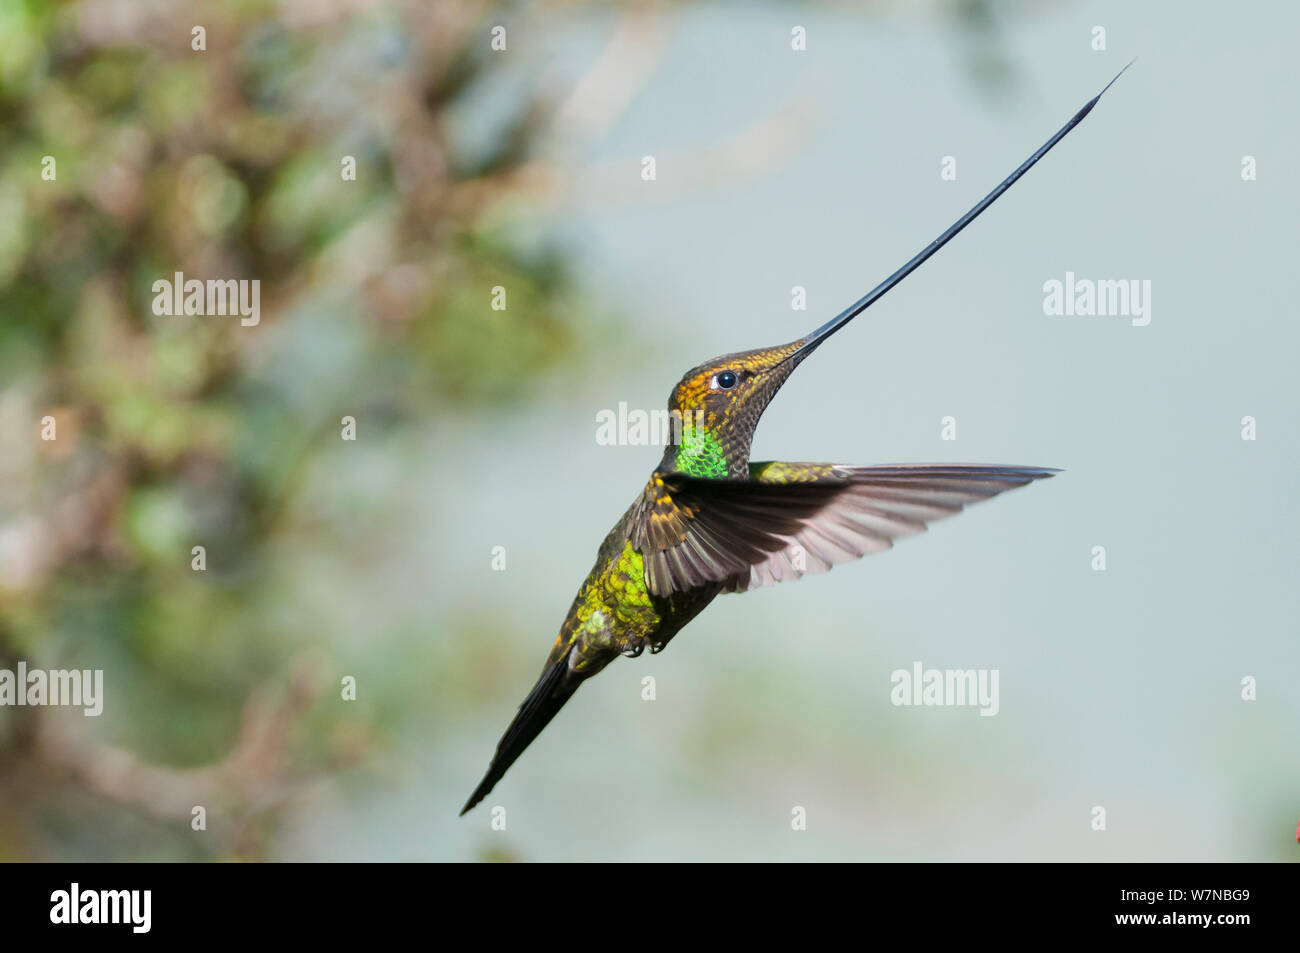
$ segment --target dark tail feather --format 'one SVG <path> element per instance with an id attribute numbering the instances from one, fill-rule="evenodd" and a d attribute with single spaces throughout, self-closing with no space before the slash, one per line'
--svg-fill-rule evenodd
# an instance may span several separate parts
<path id="1" fill-rule="evenodd" d="M 484 799 L 511 766 L 554 717 L 576 690 L 581 681 L 569 676 L 568 652 L 563 658 L 548 665 L 520 708 L 501 740 L 485 776 L 460 812 L 461 817 Z"/>

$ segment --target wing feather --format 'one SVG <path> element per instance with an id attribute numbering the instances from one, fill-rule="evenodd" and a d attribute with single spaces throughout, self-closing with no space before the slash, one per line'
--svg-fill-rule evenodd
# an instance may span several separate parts
<path id="1" fill-rule="evenodd" d="M 680 474 L 656 473 L 628 515 L 628 536 L 642 555 L 647 586 L 653 594 L 661 596 L 719 582 L 725 591 L 743 591 L 829 570 L 832 566 L 891 548 L 894 540 L 922 533 L 930 522 L 959 513 L 965 506 L 1059 472 L 1048 468 L 949 464 L 868 466 L 785 463 L 756 463 L 748 480 L 705 480 Z"/>

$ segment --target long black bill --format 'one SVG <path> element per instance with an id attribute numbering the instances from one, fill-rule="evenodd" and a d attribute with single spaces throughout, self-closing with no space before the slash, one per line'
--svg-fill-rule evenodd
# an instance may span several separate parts
<path id="1" fill-rule="evenodd" d="M 1105 93 L 1132 64 L 1131 60 L 1097 95 L 1088 102 L 1057 132 L 1012 173 L 942 234 L 882 282 L 839 314 L 807 336 L 801 347 L 787 358 L 804 358 L 824 341 L 893 288 L 961 231 L 990 206 L 1087 116 Z"/>

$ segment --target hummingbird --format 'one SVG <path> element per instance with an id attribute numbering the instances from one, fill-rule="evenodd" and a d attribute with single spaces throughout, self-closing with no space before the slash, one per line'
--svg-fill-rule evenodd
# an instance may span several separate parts
<path id="1" fill-rule="evenodd" d="M 833 335 L 910 274 L 992 204 L 1091 112 L 1127 66 L 1021 165 L 943 233 L 872 290 L 816 330 L 790 343 L 723 355 L 688 370 L 671 392 L 668 407 L 674 427 L 658 467 L 598 548 L 596 562 L 575 597 L 539 677 L 501 739 L 486 774 L 460 812 L 462 816 L 481 801 L 582 684 L 619 657 L 659 652 L 719 594 L 742 592 L 830 570 L 832 566 L 891 548 L 895 540 L 922 533 L 930 522 L 957 514 L 965 506 L 1061 472 L 1049 467 L 957 464 L 854 465 L 749 460 L 751 443 L 762 412 L 795 369 Z"/>

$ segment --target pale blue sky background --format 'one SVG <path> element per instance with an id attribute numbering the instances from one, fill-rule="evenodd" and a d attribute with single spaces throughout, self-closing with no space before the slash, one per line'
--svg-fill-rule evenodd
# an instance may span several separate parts
<path id="1" fill-rule="evenodd" d="M 728 5 L 680 11 L 653 75 L 605 136 L 573 158 L 574 168 L 626 163 L 626 201 L 577 190 L 556 209 L 520 228 L 520 241 L 558 236 L 604 315 L 583 380 L 552 379 L 526 413 L 432 421 L 416 467 L 402 477 L 409 533 L 375 569 L 376 613 L 408 622 L 411 641 L 375 645 L 376 653 L 410 652 L 433 688 L 472 681 L 486 696 L 468 717 L 442 707 L 434 725 L 414 725 L 385 782 L 322 800 L 285 833 L 280 852 L 289 857 L 472 859 L 492 850 L 527 859 L 1292 859 L 1300 807 L 1296 498 L 1297 325 L 1292 284 L 1299 199 L 1295 105 L 1300 10 L 1285 2 L 1234 7 L 1165 2 L 1002 5 L 995 53 L 1009 69 L 1005 83 L 984 83 L 969 41 L 936 5 L 802 8 Z M 818 325 L 914 254 L 1028 155 L 1135 55 L 1138 61 L 1080 128 L 967 231 L 801 368 L 763 418 L 754 457 L 863 463 L 943 460 L 1059 466 L 1065 474 L 976 508 L 885 554 L 774 590 L 720 598 L 661 655 L 616 663 L 581 691 L 488 799 L 508 808 L 508 831 L 490 832 L 488 811 L 455 817 L 537 671 L 600 541 L 658 461 L 660 448 L 597 446 L 594 414 L 604 407 L 661 407 L 681 372 L 713 354 L 788 341 Z M 538 75 L 580 77 L 608 36 L 609 22 L 549 19 L 514 33 L 512 73 L 480 96 L 481 119 Z M 789 102 L 806 124 L 789 158 L 756 176 L 685 191 L 670 188 L 691 157 L 733 139 Z M 889 673 L 918 660 L 932 667 L 999 668 L 1002 713 L 891 707 Z M 1082 277 L 1151 279 L 1152 322 L 1044 316 L 1041 284 L 1070 270 Z M 638 162 L 659 155 L 658 183 L 641 183 Z M 808 51 L 789 51 L 792 24 L 808 27 Z M 790 311 L 790 286 L 808 288 L 809 311 Z M 1240 701 L 1239 679 L 1258 677 L 1259 701 Z M 808 808 L 808 831 L 790 831 L 791 806 Z M 943 415 L 957 417 L 958 441 L 938 439 Z M 1107 27 L 1108 51 L 1089 49 L 1093 24 Z M 941 156 L 957 157 L 958 181 L 940 180 Z M 1258 157 L 1258 182 L 1241 181 L 1244 154 Z M 1089 830 L 1092 806 L 1107 808 L 1108 831 Z M 658 701 L 640 701 L 642 676 L 656 676 Z M 1240 419 L 1258 418 L 1259 440 L 1241 441 Z M 1092 546 L 1107 547 L 1108 571 L 1090 570 Z M 508 571 L 490 571 L 494 545 L 507 547 Z"/>

